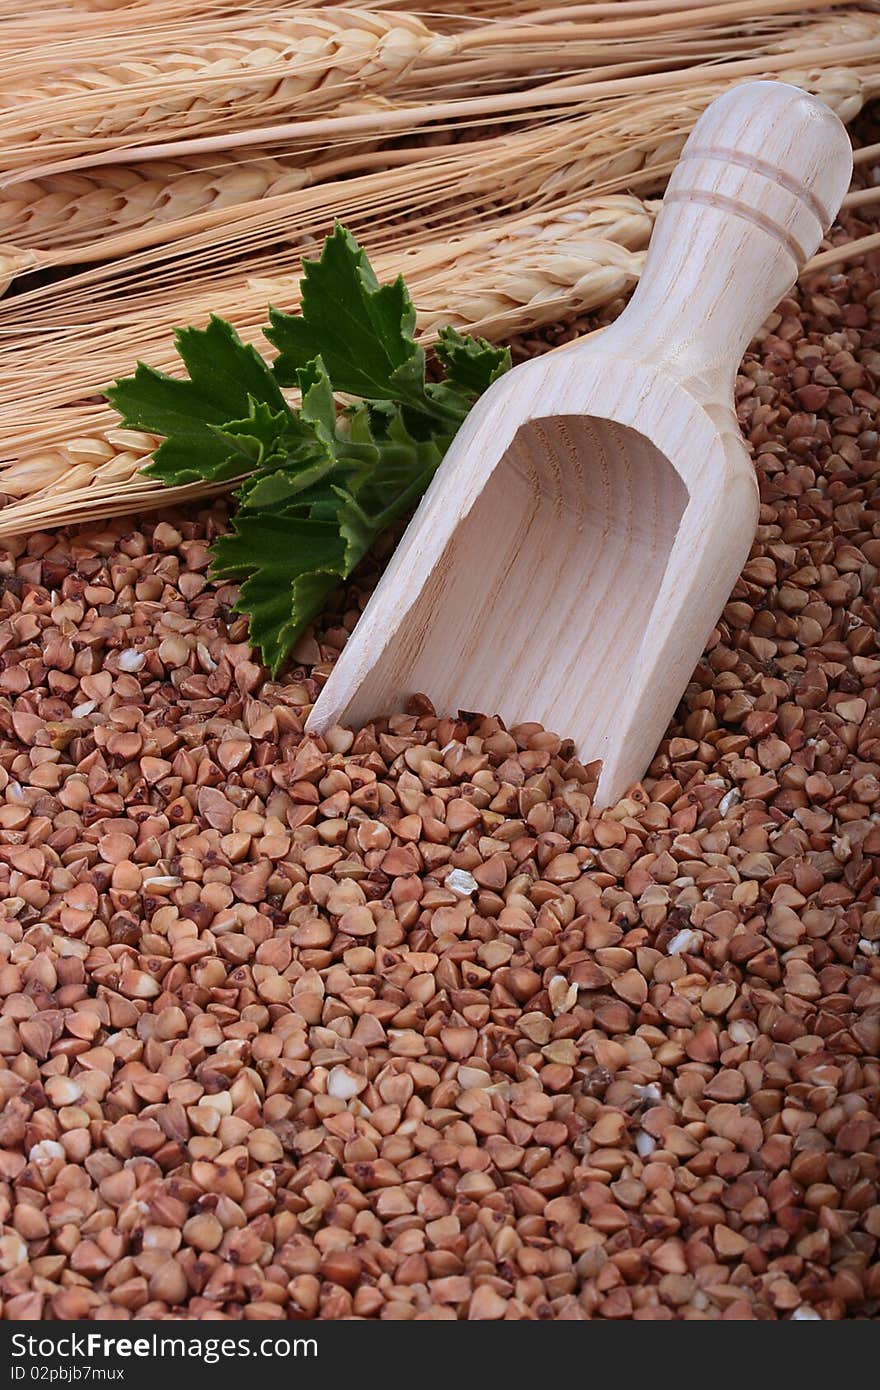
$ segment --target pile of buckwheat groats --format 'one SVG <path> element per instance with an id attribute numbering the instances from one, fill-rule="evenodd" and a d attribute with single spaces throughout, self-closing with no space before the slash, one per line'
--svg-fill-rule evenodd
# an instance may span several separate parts
<path id="1" fill-rule="evenodd" d="M 224 508 L 21 538 L 0 561 L 0 1293 L 5 1318 L 842 1318 L 880 1315 L 880 902 L 880 586 L 878 262 L 828 277 L 784 303 L 738 379 L 739 416 L 760 470 L 763 504 L 753 553 L 645 784 L 602 815 L 590 805 L 597 769 L 574 760 L 571 746 L 533 724 L 505 731 L 496 718 L 437 718 L 424 698 L 406 716 L 322 742 L 302 736 L 302 721 L 377 574 L 350 588 L 318 634 L 301 642 L 290 678 L 271 684 L 253 660 L 231 588 L 207 582 L 208 540 L 225 522 Z"/>

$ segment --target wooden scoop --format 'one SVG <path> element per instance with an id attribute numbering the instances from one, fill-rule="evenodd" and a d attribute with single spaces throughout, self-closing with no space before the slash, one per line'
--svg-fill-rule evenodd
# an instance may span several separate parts
<path id="1" fill-rule="evenodd" d="M 441 714 L 467 710 L 499 714 L 508 725 L 534 720 L 573 740 L 582 758 L 603 759 L 598 804 L 614 803 L 646 770 L 750 550 L 759 508 L 755 474 L 733 411 L 735 373 L 749 341 L 787 290 L 831 223 L 851 179 L 852 151 L 843 125 L 822 102 L 787 84 L 761 81 L 738 86 L 718 98 L 698 120 L 673 174 L 652 237 L 644 274 L 626 310 L 611 327 L 560 352 L 521 364 L 491 387 L 471 412 L 451 447 L 309 717 L 307 728 L 318 733 L 339 722 L 359 726 L 378 715 L 400 712 L 414 691 L 427 694 Z"/>

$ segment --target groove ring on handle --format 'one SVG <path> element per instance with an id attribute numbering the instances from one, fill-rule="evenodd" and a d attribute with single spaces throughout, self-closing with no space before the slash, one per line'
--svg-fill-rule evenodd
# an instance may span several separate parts
<path id="1" fill-rule="evenodd" d="M 735 199 L 716 192 L 685 188 L 680 190 L 668 191 L 664 199 L 664 207 L 674 203 L 698 203 L 750 222 L 760 230 L 776 239 L 792 259 L 799 271 L 808 258 L 803 249 L 785 228 L 752 207 Z"/>
<path id="2" fill-rule="evenodd" d="M 742 167 L 754 172 L 781 186 L 804 203 L 818 220 L 823 232 L 832 224 L 833 217 L 810 190 L 786 172 L 750 153 L 718 147 L 685 146 L 679 160 L 680 164 L 693 159 L 713 160 Z"/>

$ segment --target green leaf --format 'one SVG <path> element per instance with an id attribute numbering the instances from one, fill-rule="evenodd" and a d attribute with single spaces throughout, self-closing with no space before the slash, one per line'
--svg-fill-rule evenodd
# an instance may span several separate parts
<path id="1" fill-rule="evenodd" d="M 452 326 L 441 328 L 433 351 L 445 370 L 445 380 L 443 384 L 463 393 L 472 399 L 476 399 L 497 379 L 510 369 L 511 363 L 510 349 L 506 347 L 497 348 L 484 339 L 461 334 Z"/>
<path id="2" fill-rule="evenodd" d="M 339 531 L 345 545 L 344 566 L 344 576 L 348 577 L 372 545 L 376 535 L 376 527 L 373 521 L 363 510 L 352 495 L 337 487 L 335 490 L 340 500 L 340 505 L 337 515 Z"/>
<path id="3" fill-rule="evenodd" d="M 217 577 L 225 578 L 260 568 L 293 574 L 328 568 L 339 574 L 343 573 L 344 549 L 336 526 L 308 518 L 289 517 L 286 513 L 262 514 L 236 516 L 232 533 L 221 537 L 215 542 L 213 572 Z"/>
<path id="4" fill-rule="evenodd" d="M 184 328 L 175 333 L 175 346 L 190 376 L 177 378 L 138 362 L 134 376 L 118 380 L 107 392 L 108 399 L 121 416 L 125 426 L 167 436 L 144 472 L 174 486 L 201 480 L 222 481 L 248 471 L 248 446 L 230 441 L 223 433 L 260 440 L 265 417 L 293 418 L 273 374 L 254 347 L 243 344 L 231 325 L 213 315 L 206 329 Z M 233 427 L 258 422 L 253 410 L 260 406 L 266 408 L 258 432 Z"/>
<path id="5" fill-rule="evenodd" d="M 322 357 L 319 353 L 296 371 L 295 382 L 301 393 L 302 398 L 300 412 L 301 418 L 311 423 L 315 429 L 323 431 L 324 437 L 329 439 L 335 437 L 337 425 L 337 414 L 331 381 Z"/>
<path id="6" fill-rule="evenodd" d="M 260 650 L 263 662 L 270 670 L 273 676 L 277 676 L 296 641 L 304 629 L 322 610 L 328 597 L 341 582 L 340 576 L 333 572 L 312 571 L 292 577 L 287 585 L 278 583 L 279 576 L 271 569 L 262 569 L 255 572 L 242 586 L 236 610 L 249 616 L 249 635 L 251 643 Z"/>
<path id="7" fill-rule="evenodd" d="M 254 466 L 284 465 L 267 475 L 266 472 L 244 479 L 238 493 L 241 504 L 249 509 L 285 507 L 294 497 L 312 487 L 340 467 L 339 444 L 336 429 L 336 412 L 331 386 L 319 357 L 297 373 L 303 401 L 300 409 L 294 416 L 290 411 L 282 433 L 276 440 L 274 450 L 254 459 Z"/>
<path id="8" fill-rule="evenodd" d="M 443 452 L 436 441 L 416 442 L 407 431 L 400 409 L 389 404 L 374 412 L 360 406 L 343 417 L 348 430 L 328 436 L 325 423 L 314 430 L 328 445 L 328 458 L 305 469 L 281 468 L 246 479 L 239 490 L 242 508 L 233 522 L 233 533 L 218 540 L 214 548 L 216 578 L 244 575 L 238 608 L 250 615 L 250 638 L 274 673 L 279 669 L 285 654 L 337 584 L 350 575 L 383 529 L 417 502 L 441 459 Z M 368 461 L 346 456 L 353 449 Z M 372 435 L 374 423 L 380 431 L 380 442 Z M 311 404 L 317 410 L 319 396 Z"/>
<path id="9" fill-rule="evenodd" d="M 251 510 L 276 510 L 289 508 L 290 504 L 332 470 L 333 464 L 322 462 L 296 472 L 281 469 L 246 479 L 237 493 L 242 507 Z"/>
<path id="10" fill-rule="evenodd" d="M 217 438 L 228 448 L 230 459 L 238 457 L 246 468 L 255 468 L 265 464 L 280 453 L 284 446 L 286 433 L 293 420 L 289 410 L 274 412 L 263 402 L 259 402 L 249 397 L 249 415 L 242 419 L 228 422 L 222 426 L 209 426 Z"/>
<path id="11" fill-rule="evenodd" d="M 264 663 L 276 674 L 300 632 L 319 611 L 326 596 L 338 585 L 344 573 L 346 548 L 336 524 L 282 513 L 261 512 L 254 514 L 240 513 L 235 519 L 233 532 L 215 541 L 213 575 L 219 579 L 246 575 L 236 607 L 250 617 L 250 641 L 261 650 Z"/>
<path id="12" fill-rule="evenodd" d="M 377 447 L 377 460 L 375 466 L 359 480 L 355 490 L 360 506 L 373 517 L 377 533 L 405 512 L 422 494 L 441 461 L 452 436 L 433 435 L 426 439 L 417 439 L 408 430 L 403 410 L 396 408 L 378 417 L 382 432 Z"/>
<path id="13" fill-rule="evenodd" d="M 294 385 L 298 371 L 314 358 L 321 357 L 336 391 L 371 399 L 395 398 L 401 390 L 411 397 L 421 395 L 424 378 L 424 354 L 414 341 L 415 311 L 401 276 L 390 285 L 380 286 L 364 251 L 345 228 L 337 224 L 318 261 L 305 261 L 300 315 L 294 316 L 272 308 L 266 336 L 280 352 L 274 370 L 281 384 Z"/>

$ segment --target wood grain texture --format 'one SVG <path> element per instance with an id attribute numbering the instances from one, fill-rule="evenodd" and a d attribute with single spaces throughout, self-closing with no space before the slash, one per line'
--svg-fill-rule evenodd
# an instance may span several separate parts
<path id="1" fill-rule="evenodd" d="M 783 83 L 759 82 L 737 87 L 712 104 L 695 127 L 669 185 L 639 286 L 625 312 L 612 327 L 559 354 L 525 363 L 493 386 L 466 420 L 311 714 L 307 727 L 316 731 L 402 710 L 412 692 L 424 691 L 442 713 L 465 709 L 500 714 L 509 724 L 532 719 L 574 739 L 581 757 L 604 760 L 597 799 L 610 804 L 644 773 L 748 554 L 759 509 L 755 475 L 732 410 L 736 366 L 752 336 L 790 286 L 836 212 L 851 177 L 851 151 L 844 127 L 819 101 Z"/>

